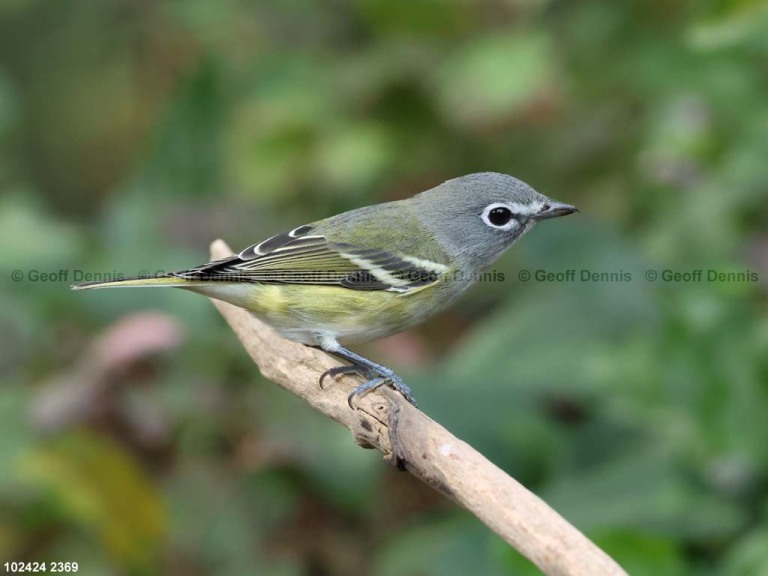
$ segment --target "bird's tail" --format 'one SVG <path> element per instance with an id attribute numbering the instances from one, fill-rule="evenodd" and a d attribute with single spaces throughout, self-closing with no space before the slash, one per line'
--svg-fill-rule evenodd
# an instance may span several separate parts
<path id="1" fill-rule="evenodd" d="M 86 282 L 70 286 L 72 290 L 80 290 L 119 287 L 186 287 L 196 282 L 175 276 L 154 276 L 152 277 L 133 277 L 114 280 Z"/>

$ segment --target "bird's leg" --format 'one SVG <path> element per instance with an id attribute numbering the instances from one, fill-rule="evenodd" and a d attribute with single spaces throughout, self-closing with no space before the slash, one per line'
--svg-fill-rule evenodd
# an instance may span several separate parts
<path id="1" fill-rule="evenodd" d="M 351 362 L 351 366 L 340 366 L 332 368 L 323 373 L 320 379 L 321 387 L 324 377 L 333 377 L 340 374 L 358 373 L 368 380 L 356 388 L 348 398 L 349 406 L 353 407 L 352 402 L 355 397 L 360 396 L 386 383 L 401 394 L 412 405 L 417 406 L 410 388 L 391 369 L 376 363 L 337 344 L 330 351 L 321 346 L 321 348 L 345 361 Z"/>

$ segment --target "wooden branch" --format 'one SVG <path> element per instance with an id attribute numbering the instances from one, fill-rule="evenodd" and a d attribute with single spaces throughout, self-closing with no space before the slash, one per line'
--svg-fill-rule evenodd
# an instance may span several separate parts
<path id="1" fill-rule="evenodd" d="M 380 450 L 387 460 L 438 490 L 468 510 L 548 575 L 577 576 L 627 575 L 619 565 L 541 500 L 467 444 L 457 438 L 404 400 L 400 395 L 385 387 L 356 399 L 356 409 L 350 409 L 346 397 L 361 380 L 346 375 L 338 380 L 327 380 L 324 389 L 319 386 L 319 377 L 326 370 L 339 364 L 337 360 L 321 351 L 286 340 L 243 309 L 214 300 L 216 306 L 232 328 L 263 375 L 301 398 L 315 408 L 348 428 L 359 445 Z M 211 245 L 212 259 L 219 259 L 233 253 L 223 241 L 218 240 Z"/>

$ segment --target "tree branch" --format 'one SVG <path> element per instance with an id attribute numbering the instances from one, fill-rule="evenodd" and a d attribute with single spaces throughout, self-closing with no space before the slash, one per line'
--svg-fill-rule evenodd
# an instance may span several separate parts
<path id="1" fill-rule="evenodd" d="M 315 408 L 348 428 L 360 446 L 379 449 L 386 459 L 447 496 L 468 510 L 548 575 L 577 576 L 627 575 L 613 560 L 541 500 L 471 447 L 402 399 L 400 395 L 385 387 L 356 399 L 356 409 L 350 409 L 346 400 L 351 388 L 361 382 L 355 377 L 345 376 L 338 382 L 328 382 L 324 389 L 317 384 L 321 374 L 339 362 L 321 351 L 286 340 L 243 309 L 215 300 L 215 305 L 227 321 L 263 375 L 301 398 Z M 223 241 L 218 240 L 211 245 L 212 259 L 219 259 L 233 253 Z"/>

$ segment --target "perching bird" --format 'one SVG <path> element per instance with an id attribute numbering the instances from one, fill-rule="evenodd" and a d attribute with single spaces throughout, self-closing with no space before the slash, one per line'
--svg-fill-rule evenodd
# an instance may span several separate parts
<path id="1" fill-rule="evenodd" d="M 575 207 L 549 199 L 515 177 L 487 171 L 456 178 L 408 199 L 364 207 L 303 225 L 244 249 L 238 254 L 190 269 L 150 278 L 134 278 L 74 285 L 73 289 L 120 287 L 166 286 L 185 289 L 245 308 L 289 340 L 318 347 L 352 364 L 329 369 L 322 377 L 357 372 L 368 380 L 349 395 L 350 407 L 354 398 L 387 382 L 415 405 L 411 391 L 393 371 L 351 351 L 341 345 L 386 337 L 417 324 L 450 305 L 498 257 L 537 222 L 577 212 Z"/>

